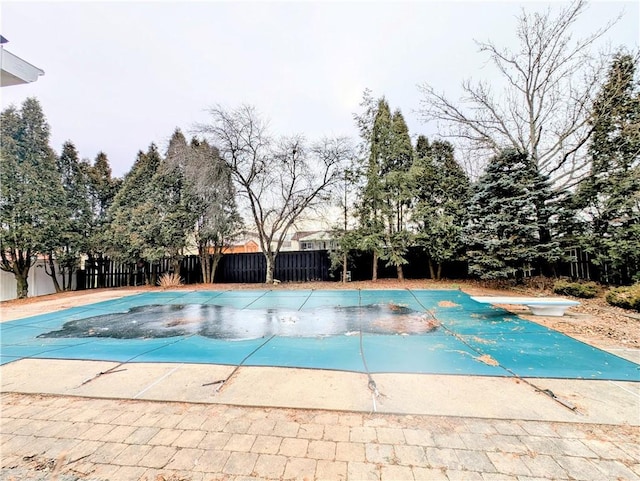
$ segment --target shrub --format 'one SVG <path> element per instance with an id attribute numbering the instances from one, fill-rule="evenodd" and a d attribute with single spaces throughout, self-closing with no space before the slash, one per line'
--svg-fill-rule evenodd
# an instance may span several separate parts
<path id="1" fill-rule="evenodd" d="M 606 296 L 606 299 L 609 304 L 622 308 L 635 310 L 640 312 L 640 282 L 633 285 L 610 289 Z"/>
<path id="2" fill-rule="evenodd" d="M 592 298 L 596 296 L 598 292 L 598 285 L 594 282 L 572 282 L 560 280 L 554 283 L 553 288 L 554 293 L 562 295 L 567 295 L 582 298 Z"/>
<path id="3" fill-rule="evenodd" d="M 182 279 L 178 273 L 163 273 L 159 279 L 159 283 L 160 287 L 165 288 L 172 288 L 181 286 L 183 283 Z"/>

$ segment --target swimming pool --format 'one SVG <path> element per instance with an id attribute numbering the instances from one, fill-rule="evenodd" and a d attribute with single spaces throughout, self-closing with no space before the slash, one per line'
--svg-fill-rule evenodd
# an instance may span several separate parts
<path id="1" fill-rule="evenodd" d="M 26 358 L 98 360 L 121 362 L 158 362 L 290 367 L 378 373 L 417 373 L 640 381 L 640 366 L 500 309 L 475 302 L 466 294 L 457 290 L 310 290 L 169 291 L 151 292 L 8 322 L 0 323 L 0 363 L 4 364 Z"/>

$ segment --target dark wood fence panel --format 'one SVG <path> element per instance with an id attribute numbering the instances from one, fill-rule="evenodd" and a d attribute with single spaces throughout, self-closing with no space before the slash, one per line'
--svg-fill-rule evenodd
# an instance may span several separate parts
<path id="1" fill-rule="evenodd" d="M 112 288 L 116 287 L 145 285 L 152 277 L 152 273 L 159 278 L 163 273 L 171 272 L 172 266 L 170 259 L 163 259 L 153 265 L 145 262 L 131 263 L 119 263 L 106 259 L 101 267 L 88 265 L 77 273 L 78 290 L 102 287 Z M 301 252 L 282 252 L 276 257 L 275 279 L 285 282 L 302 282 L 316 280 L 338 280 L 330 275 L 330 261 L 327 251 L 303 251 Z M 215 276 L 215 282 L 224 283 L 263 283 L 266 276 L 266 262 L 263 253 L 246 253 L 242 254 L 228 254 L 222 257 Z M 182 259 L 180 270 L 180 276 L 186 284 L 202 283 L 201 261 L 198 256 L 187 256 Z"/>
<path id="2" fill-rule="evenodd" d="M 266 270 L 266 264 L 264 256 L 260 253 L 244 253 L 240 254 L 230 254 L 223 256 L 219 264 L 215 277 L 215 282 L 229 283 L 233 282 L 240 283 L 257 283 L 264 282 L 264 278 Z"/>
<path id="3" fill-rule="evenodd" d="M 164 259 L 153 265 L 144 262 L 132 263 L 120 263 L 104 258 L 101 266 L 86 264 L 85 269 L 77 272 L 77 290 L 105 287 L 109 288 L 146 285 L 154 272 L 158 276 L 173 269 L 170 260 Z M 276 257 L 275 278 L 282 282 L 339 281 L 341 277 L 341 267 L 332 270 L 328 251 L 299 251 L 297 252 L 282 252 Z M 215 283 L 263 283 L 266 276 L 266 262 L 263 253 L 244 253 L 240 254 L 228 254 L 222 257 L 215 276 Z M 628 280 L 618 273 L 612 273 L 606 270 L 602 271 L 592 264 L 587 254 L 578 250 L 570 252 L 571 260 L 558 266 L 557 275 L 584 280 L 595 280 L 607 283 L 623 283 Z M 352 252 L 349 258 L 348 269 L 352 281 L 367 280 L 371 279 L 372 267 L 372 254 L 363 252 Z M 429 278 L 428 258 L 420 249 L 410 249 L 407 255 L 408 264 L 404 265 L 404 276 L 409 279 Z M 185 284 L 194 284 L 203 282 L 199 256 L 187 256 L 182 259 L 180 274 Z M 442 277 L 450 279 L 463 279 L 468 278 L 466 262 L 451 262 L 443 264 Z M 386 261 L 380 260 L 378 264 L 378 278 L 396 278 L 396 267 L 386 265 Z"/>
<path id="4" fill-rule="evenodd" d="M 329 273 L 330 263 L 327 251 L 300 251 L 298 252 L 282 252 L 276 257 L 274 278 L 282 282 L 302 282 L 316 280 L 331 280 Z M 227 254 L 221 259 L 215 280 L 222 283 L 263 283 L 266 276 L 266 259 L 262 253 L 243 253 L 241 254 Z"/>

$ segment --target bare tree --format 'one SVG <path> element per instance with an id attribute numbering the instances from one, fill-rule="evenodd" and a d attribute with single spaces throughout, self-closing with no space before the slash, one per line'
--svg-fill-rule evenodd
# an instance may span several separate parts
<path id="1" fill-rule="evenodd" d="M 238 187 L 238 193 L 245 202 L 257 230 L 261 249 L 266 259 L 266 284 L 274 282 L 275 260 L 286 238 L 286 234 L 303 212 L 326 200 L 330 187 L 341 178 L 341 162 L 349 156 L 348 143 L 345 138 L 325 139 L 309 147 L 303 136 L 284 137 L 276 140 L 268 132 L 267 123 L 252 106 L 245 105 L 232 109 L 226 109 L 218 105 L 210 109 L 211 123 L 198 125 L 197 130 L 211 139 L 213 145 L 217 145 L 221 157 L 227 164 Z"/>
<path id="2" fill-rule="evenodd" d="M 607 56 L 594 54 L 595 43 L 609 30 L 616 20 L 612 21 L 585 38 L 573 39 L 571 29 L 587 6 L 585 0 L 576 0 L 553 16 L 553 11 L 529 13 L 523 10 L 517 19 L 516 33 L 519 42 L 516 49 L 498 47 L 492 42 L 477 42 L 481 52 L 488 55 L 506 86 L 496 93 L 488 82 L 466 80 L 462 84 L 463 95 L 458 102 L 452 101 L 426 83 L 419 87 L 423 94 L 420 112 L 424 121 L 436 120 L 443 128 L 442 135 L 454 139 L 463 153 L 471 175 L 477 174 L 485 159 L 498 154 L 504 147 L 512 147 L 529 154 L 535 162 L 540 172 L 549 175 L 557 189 L 566 188 L 576 184 L 587 171 L 586 143 L 593 129 L 588 123 L 592 102 L 606 72 Z"/>
<path id="3" fill-rule="evenodd" d="M 184 196 L 188 198 L 189 210 L 193 213 L 194 223 L 193 238 L 197 246 L 204 283 L 212 283 L 218 266 L 224 252 L 237 237 L 242 227 L 241 218 L 237 210 L 235 189 L 232 183 L 231 174 L 225 162 L 220 159 L 217 148 L 212 147 L 205 141 L 200 141 L 194 137 L 189 145 L 182 133 L 177 129 L 170 140 L 165 164 L 170 173 L 183 179 Z M 173 268 L 177 273 L 179 264 Z"/>

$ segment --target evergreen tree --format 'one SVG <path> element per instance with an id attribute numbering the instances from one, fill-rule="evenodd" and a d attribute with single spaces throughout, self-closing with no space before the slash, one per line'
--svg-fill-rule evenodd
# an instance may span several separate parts
<path id="1" fill-rule="evenodd" d="M 158 171 L 162 160 L 155 145 L 151 144 L 146 153 L 140 151 L 132 168 L 125 176 L 121 187 L 115 197 L 109 210 L 110 228 L 111 235 L 108 241 L 108 252 L 112 258 L 132 264 L 144 265 L 145 260 L 155 260 L 158 254 L 154 252 L 155 240 L 151 237 L 158 220 L 157 213 L 148 201 L 153 191 L 152 180 Z M 149 272 L 146 272 L 147 283 L 151 281 Z M 152 259 L 145 259 L 145 254 L 151 254 Z"/>
<path id="2" fill-rule="evenodd" d="M 140 207 L 141 218 L 151 220 L 146 222 L 141 229 L 146 242 L 142 252 L 142 257 L 151 262 L 156 263 L 166 257 L 171 258 L 172 272 L 179 273 L 181 260 L 190 234 L 193 230 L 197 216 L 193 208 L 194 204 L 194 197 L 187 186 L 188 182 L 186 176 L 187 160 L 180 156 L 175 156 L 176 142 L 184 144 L 184 138 L 181 132 L 176 131 L 172 137 L 169 145 L 167 158 L 161 160 L 155 173 L 147 186 L 145 200 Z M 151 279 L 153 285 L 156 279 Z"/>
<path id="3" fill-rule="evenodd" d="M 372 117 L 370 110 L 363 118 L 358 118 L 360 128 L 369 145 L 368 162 L 364 170 L 365 182 L 361 191 L 358 210 L 359 226 L 357 233 L 360 249 L 373 252 L 373 265 L 372 280 L 376 280 L 378 259 L 385 259 L 388 265 L 396 266 L 398 279 L 404 279 L 402 266 L 407 262 L 405 257 L 411 238 L 407 226 L 406 212 L 409 205 L 410 197 L 408 172 L 413 158 L 413 152 L 407 126 L 400 110 L 396 110 L 392 116 L 387 100 L 381 97 Z M 372 128 L 366 128 L 363 121 L 368 118 L 373 120 Z"/>
<path id="4" fill-rule="evenodd" d="M 383 211 L 386 225 L 385 234 L 386 251 L 381 258 L 388 260 L 388 264 L 396 267 L 398 279 L 402 280 L 404 276 L 402 266 L 407 263 L 405 257 L 412 237 L 407 229 L 406 211 L 409 205 L 411 195 L 409 187 L 409 170 L 413 160 L 413 150 L 407 126 L 401 112 L 398 108 L 391 118 L 391 122 L 388 157 L 381 159 L 384 203 Z"/>
<path id="5" fill-rule="evenodd" d="M 589 154 L 591 158 L 591 167 L 589 175 L 580 185 L 575 197 L 575 202 L 580 214 L 585 220 L 585 233 L 580 240 L 583 248 L 590 253 L 595 264 L 603 271 L 608 267 L 614 268 L 612 274 L 619 279 L 627 281 L 640 278 L 640 189 L 640 96 L 640 88 L 636 77 L 637 57 L 620 52 L 614 58 L 609 70 L 607 79 L 594 102 L 592 120 L 593 132 L 589 146 Z"/>
<path id="6" fill-rule="evenodd" d="M 429 255 L 429 269 L 431 278 L 438 279 L 442 276 L 442 263 L 458 258 L 463 247 L 462 231 L 466 217 L 466 206 L 470 193 L 470 184 L 467 175 L 454 158 L 452 145 L 448 142 L 436 141 L 431 145 L 426 137 L 420 135 L 417 140 L 415 159 L 410 171 L 413 201 L 412 219 L 416 226 L 417 232 L 415 242 Z"/>
<path id="7" fill-rule="evenodd" d="M 107 155 L 103 152 L 99 152 L 92 165 L 88 167 L 89 193 L 89 198 L 92 214 L 91 226 L 86 254 L 88 258 L 87 263 L 93 267 L 97 273 L 95 287 L 105 287 L 106 283 L 107 252 L 109 248 L 111 236 L 110 227 L 110 221 L 108 216 L 109 210 L 122 183 L 121 179 L 112 177 L 112 172 Z"/>
<path id="8" fill-rule="evenodd" d="M 47 273 L 52 279 L 56 292 L 71 289 L 73 276 L 79 265 L 80 256 L 87 251 L 92 217 L 89 194 L 88 163 L 80 160 L 75 145 L 70 141 L 66 141 L 63 146 L 61 154 L 57 159 L 56 166 L 61 178 L 64 195 L 64 204 L 61 211 L 60 238 L 53 240 L 48 254 L 49 259 Z M 63 286 L 60 286 L 56 269 L 56 263 L 60 271 Z"/>
<path id="9" fill-rule="evenodd" d="M 0 168 L 0 269 L 14 274 L 17 285 L 17 298 L 25 298 L 28 294 L 28 277 L 30 269 L 39 254 L 45 255 L 51 248 L 51 239 L 58 239 L 60 235 L 61 217 L 64 206 L 64 195 L 59 174 L 56 168 L 55 154 L 49 145 L 50 131 L 40 104 L 36 98 L 27 98 L 19 110 L 11 106 L 1 113 Z"/>
<path id="10" fill-rule="evenodd" d="M 540 239 L 540 233 L 542 229 L 552 232 L 549 223 L 553 213 L 547 210 L 552 209 L 554 197 L 547 178 L 539 174 L 536 166 L 527 155 L 512 149 L 507 149 L 491 160 L 486 171 L 473 188 L 473 193 L 468 206 L 469 220 L 465 230 L 470 273 L 484 279 L 513 278 L 520 279 L 528 268 L 539 268 L 543 264 L 557 261 L 562 255 L 557 241 Z"/>
<path id="11" fill-rule="evenodd" d="M 386 163 L 390 157 L 391 145 L 391 115 L 387 101 L 383 97 L 378 103 L 373 125 L 371 129 L 368 161 L 365 171 L 365 181 L 358 206 L 359 227 L 358 229 L 359 245 L 362 250 L 373 253 L 373 263 L 372 280 L 377 281 L 377 270 L 378 258 L 384 254 L 385 230 L 383 213 L 384 205 L 384 192 L 382 178 L 383 174 L 383 162 Z"/>

